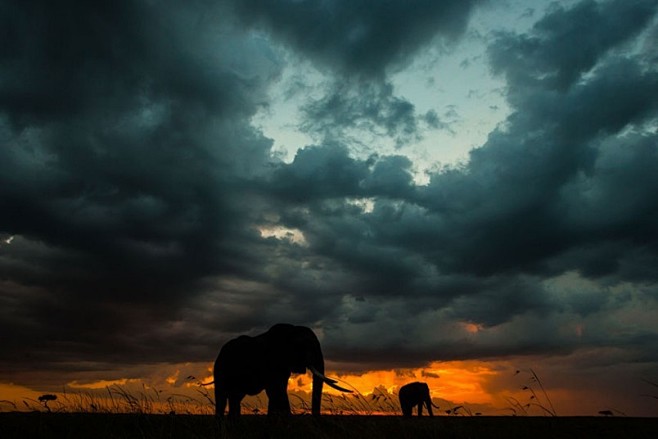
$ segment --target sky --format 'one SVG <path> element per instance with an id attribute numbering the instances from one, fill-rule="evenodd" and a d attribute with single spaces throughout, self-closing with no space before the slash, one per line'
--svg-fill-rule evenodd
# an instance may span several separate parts
<path id="1" fill-rule="evenodd" d="M 0 399 L 57 390 L 101 387 L 109 383 L 144 383 L 181 389 L 188 374 L 205 379 L 221 345 L 238 334 L 259 334 L 278 321 L 310 326 L 320 338 L 329 371 L 365 393 L 380 385 L 391 391 L 410 379 L 428 381 L 434 397 L 504 409 L 535 370 L 560 414 L 593 414 L 604 408 L 641 416 L 658 416 L 658 141 L 658 0 L 385 0 L 247 0 L 24 1 L 0 0 L 0 265 Z"/>

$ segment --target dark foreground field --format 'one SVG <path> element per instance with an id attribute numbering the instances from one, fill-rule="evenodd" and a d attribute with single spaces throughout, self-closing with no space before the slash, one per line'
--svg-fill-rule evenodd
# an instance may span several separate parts
<path id="1" fill-rule="evenodd" d="M 606 418 L 582 417 L 445 417 L 403 419 L 399 417 L 377 416 L 325 416 L 318 418 L 307 416 L 296 416 L 286 419 L 269 419 L 264 416 L 244 416 L 239 422 L 229 425 L 220 425 L 212 416 L 190 415 L 175 415 L 36 413 L 0 413 L 0 438 L 197 438 L 396 438 L 502 438 L 506 439 L 517 438 L 654 438 L 658 437 L 658 418 L 630 418 L 626 417 Z"/>

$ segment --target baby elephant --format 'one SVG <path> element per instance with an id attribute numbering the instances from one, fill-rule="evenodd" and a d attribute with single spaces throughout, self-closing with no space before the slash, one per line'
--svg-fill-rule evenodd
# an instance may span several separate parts
<path id="1" fill-rule="evenodd" d="M 423 382 L 412 382 L 401 387 L 399 391 L 399 398 L 403 416 L 408 417 L 412 417 L 412 410 L 414 406 L 418 406 L 418 416 L 422 416 L 423 403 L 427 408 L 429 416 L 433 416 L 432 407 L 439 408 L 439 407 L 433 404 L 430 397 L 430 393 L 428 385 Z"/>

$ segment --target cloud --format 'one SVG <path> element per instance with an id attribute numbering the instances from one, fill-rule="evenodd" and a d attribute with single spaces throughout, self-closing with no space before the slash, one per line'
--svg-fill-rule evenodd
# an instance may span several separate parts
<path id="1" fill-rule="evenodd" d="M 0 266 L 7 316 L 2 329 L 16 335 L 16 347 L 31 365 L 34 361 L 74 363 L 81 355 L 108 361 L 137 361 L 161 356 L 158 339 L 176 339 L 159 333 L 157 328 L 176 318 L 177 308 L 194 296 L 204 276 L 240 272 L 250 259 L 236 242 L 254 234 L 246 225 L 250 207 L 235 190 L 268 168 L 270 142 L 248 122 L 266 95 L 266 87 L 281 71 L 276 56 L 259 37 L 216 25 L 221 10 L 200 2 L 186 5 L 118 2 L 98 8 L 76 2 L 54 5 L 47 1 L 11 6 L 12 14 L 2 13 L 6 38 L 0 53 L 3 75 L 0 85 L 0 201 L 0 230 L 14 236 L 11 247 L 3 247 Z M 16 352 L 3 352 L 3 362 L 16 357 Z M 142 334 L 124 340 L 125 333 Z M 21 299 L 15 291 L 27 291 Z"/>
<path id="2" fill-rule="evenodd" d="M 5 55 L 5 77 L 0 94 L 0 132 L 6 146 L 2 151 L 2 190 L 3 228 L 50 246 L 68 248 L 78 270 L 68 282 L 86 282 L 89 274 L 110 294 L 131 294 L 123 285 L 129 282 L 145 293 L 152 288 L 154 295 L 163 295 L 178 282 L 227 268 L 228 261 L 217 256 L 231 229 L 241 228 L 241 208 L 230 200 L 230 188 L 266 164 L 271 143 L 250 127 L 247 118 L 255 112 L 269 77 L 277 75 L 278 65 L 268 59 L 269 53 L 253 38 L 240 34 L 215 44 L 219 37 L 211 14 L 194 7 L 183 10 L 118 2 L 105 10 L 72 4 L 67 16 L 52 10 L 48 1 L 29 8 L 16 8 L 17 19 L 8 25 L 12 38 L 7 47 L 25 47 L 25 52 Z M 236 45 L 242 49 L 243 72 L 230 64 Z M 264 77 L 250 76 L 250 67 Z M 21 32 L 20 28 L 32 28 L 35 32 Z M 170 41 L 166 50 L 161 44 Z"/>
<path id="3" fill-rule="evenodd" d="M 582 199 L 571 190 L 578 181 L 594 182 L 608 162 L 608 144 L 624 144 L 628 160 L 637 155 L 653 162 L 653 153 L 648 154 L 642 145 L 654 142 L 655 135 L 647 131 L 629 135 L 622 130 L 641 128 L 656 115 L 655 103 L 645 97 L 657 90 L 653 72 L 623 67 L 613 64 L 605 66 L 589 81 L 567 93 L 546 93 L 544 89 L 529 90 L 523 98 L 523 106 L 510 116 L 505 127 L 491 133 L 486 144 L 470 153 L 470 160 L 465 169 L 435 174 L 420 196 L 420 203 L 437 216 L 450 219 L 449 226 L 458 239 L 441 241 L 443 248 L 447 245 L 455 268 L 486 274 L 508 269 L 541 270 L 544 262 L 564 250 L 581 246 L 593 230 L 584 224 L 570 223 L 572 214 L 586 216 L 587 199 L 594 193 L 601 197 L 597 215 L 618 215 L 616 186 L 588 187 L 587 194 L 581 192 Z M 643 180 L 637 196 L 645 195 L 645 185 L 654 185 L 652 178 Z M 641 202 L 651 216 L 654 204 L 650 197 Z M 594 239 L 613 239 L 612 229 Z M 613 173 L 632 171 L 620 163 Z M 603 101 L 613 100 L 616 106 L 603 107 Z M 629 212 L 629 218 L 637 218 L 636 212 Z"/>
<path id="4" fill-rule="evenodd" d="M 651 0 L 597 2 L 593 0 L 580 2 L 568 9 L 556 3 L 550 6 L 546 15 L 535 24 L 529 34 L 500 33 L 495 44 L 490 46 L 491 62 L 492 68 L 497 72 L 505 72 L 511 82 L 517 87 L 536 82 L 542 83 L 544 87 L 563 90 L 573 85 L 585 73 L 591 70 L 603 57 L 641 32 L 650 21 L 655 12 L 656 2 Z"/>
<path id="5" fill-rule="evenodd" d="M 356 282 L 342 289 L 369 296 L 377 305 L 355 302 L 348 311 L 341 307 L 336 315 L 347 315 L 346 329 L 335 329 L 332 340 L 345 340 L 350 333 L 355 348 L 332 346 L 343 360 L 365 350 L 382 362 L 387 353 L 399 349 L 400 357 L 417 362 L 438 354 L 420 347 L 402 321 L 415 318 L 415 310 L 403 308 L 394 317 L 385 315 L 389 306 L 400 306 L 394 298 L 403 297 L 438 312 L 437 320 L 476 322 L 490 328 L 510 326 L 515 329 L 494 335 L 490 346 L 438 339 L 435 346 L 446 356 L 505 355 L 543 351 L 576 349 L 576 344 L 556 336 L 562 318 L 576 319 L 572 312 L 583 315 L 599 312 L 613 295 L 605 285 L 627 282 L 655 284 L 655 232 L 649 229 L 656 217 L 656 181 L 649 169 L 655 169 L 656 71 L 643 52 L 632 55 L 615 52 L 643 31 L 622 19 L 615 35 L 584 64 L 564 62 L 558 49 L 566 31 L 580 23 L 582 11 L 594 7 L 598 12 L 581 32 L 584 41 L 594 41 L 600 28 L 619 7 L 627 17 L 656 11 L 653 3 L 638 2 L 627 8 L 617 1 L 595 6 L 587 2 L 568 10 L 554 8 L 535 27 L 543 32 L 530 50 L 524 44 L 510 45 L 508 41 L 521 41 L 528 36 L 499 35 L 490 45 L 491 63 L 507 76 L 511 114 L 481 147 L 472 151 L 467 164 L 434 172 L 427 186 L 408 186 L 403 177 L 408 167 L 398 161 L 387 174 L 377 172 L 365 161 L 343 197 L 372 197 L 372 209 L 361 211 L 335 193 L 308 203 L 303 222 L 289 222 L 305 233 L 311 253 L 340 263 Z M 557 299 L 543 286 L 543 281 L 574 271 L 598 285 L 592 295 Z M 534 52 L 542 53 L 543 64 L 520 70 L 543 80 L 528 81 L 528 77 L 508 74 L 520 67 L 512 63 L 498 63 L 501 52 L 514 59 L 532 59 Z M 652 300 L 651 295 L 615 301 L 620 308 L 632 307 L 636 300 Z M 545 322 L 544 336 L 526 339 L 515 335 L 538 329 Z M 366 344 L 380 330 L 393 338 L 380 337 L 381 344 Z M 318 176 L 310 172 L 306 187 L 313 187 Z M 364 164 L 372 174 L 364 177 Z"/>
<path id="6" fill-rule="evenodd" d="M 418 1 L 411 8 L 405 1 L 392 1 L 381 3 L 362 1 L 333 0 L 321 2 L 269 1 L 251 0 L 233 2 L 234 8 L 241 20 L 251 26 L 262 28 L 320 64 L 334 70 L 356 75 L 379 76 L 388 68 L 396 68 L 415 54 L 417 50 L 431 41 L 438 35 L 448 40 L 456 38 L 464 32 L 470 13 L 477 2 L 448 0 L 436 1 Z"/>
<path id="7" fill-rule="evenodd" d="M 383 3 L 335 0 L 320 2 L 264 1 L 230 1 L 239 21 L 252 28 L 266 31 L 272 39 L 292 48 L 301 59 L 310 60 L 319 71 L 329 73 L 321 96 L 305 102 L 300 129 L 322 140 L 345 140 L 365 146 L 363 140 L 364 132 L 372 132 L 374 139 L 383 135 L 392 138 L 397 148 L 422 138 L 419 121 L 426 121 L 437 126 L 439 121 L 429 115 L 416 115 L 414 104 L 395 94 L 388 75 L 405 65 L 424 47 L 431 45 L 452 44 L 462 35 L 477 1 L 417 1 L 412 8 L 404 1 L 391 1 Z"/>
<path id="8" fill-rule="evenodd" d="M 292 163 L 288 166 L 283 166 L 275 171 L 272 183 L 276 191 L 284 197 L 306 202 L 328 198 L 335 198 L 356 195 L 360 192 L 359 183 L 366 175 L 368 171 L 366 164 L 350 157 L 346 148 L 341 145 L 328 145 L 323 147 L 317 146 L 306 147 L 298 151 Z"/>
<path id="9" fill-rule="evenodd" d="M 429 171 L 426 185 L 414 180 L 415 161 L 403 145 L 415 142 L 428 126 L 440 129 L 442 122 L 432 111 L 420 116 L 413 102 L 393 90 L 391 76 L 437 38 L 452 42 L 464 32 L 475 2 L 422 2 L 412 8 L 395 1 L 367 8 L 364 2 L 197 2 L 184 4 L 116 2 L 100 8 L 74 2 L 54 7 L 49 1 L 12 6 L 12 14 L 1 13 L 7 42 L 0 50 L 0 263 L 0 333 L 14 334 L 0 354 L 2 369 L 18 377 L 22 369 L 89 372 L 156 362 L 211 361 L 221 343 L 240 333 L 256 333 L 281 320 L 313 326 L 321 337 L 327 358 L 351 368 L 416 366 L 437 360 L 566 353 L 588 347 L 623 349 L 632 362 L 656 347 L 655 324 L 647 317 L 656 307 L 658 245 L 656 192 L 658 92 L 652 24 L 657 2 L 581 2 L 570 8 L 553 5 L 529 31 L 491 34 L 488 52 L 492 70 L 506 80 L 510 114 L 462 164 Z M 299 149 L 289 164 L 272 157 L 273 142 L 252 124 L 252 117 L 271 103 L 270 93 L 292 61 L 307 58 L 323 73 L 322 94 L 303 101 L 301 128 L 314 135 L 314 143 Z M 358 131 L 376 140 L 364 146 Z M 395 143 L 394 154 L 376 141 Z"/>
<path id="10" fill-rule="evenodd" d="M 320 136 L 324 139 L 348 139 L 353 142 L 361 143 L 358 138 L 369 132 L 376 138 L 386 136 L 392 138 L 398 148 L 422 137 L 418 123 L 425 118 L 416 114 L 414 105 L 402 98 L 393 95 L 393 86 L 386 82 L 341 82 L 331 83 L 323 96 L 316 100 L 309 100 L 304 107 L 304 119 L 300 127 L 303 131 Z"/>

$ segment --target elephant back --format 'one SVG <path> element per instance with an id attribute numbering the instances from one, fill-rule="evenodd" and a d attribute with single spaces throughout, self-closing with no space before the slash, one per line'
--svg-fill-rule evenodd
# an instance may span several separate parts
<path id="1" fill-rule="evenodd" d="M 264 371 L 267 363 L 263 357 L 264 349 L 261 343 L 257 338 L 243 335 L 229 341 L 221 349 L 215 364 L 215 378 L 229 391 L 234 387 L 242 390 L 246 393 L 251 395 L 256 394 L 263 390 L 266 381 Z"/>

